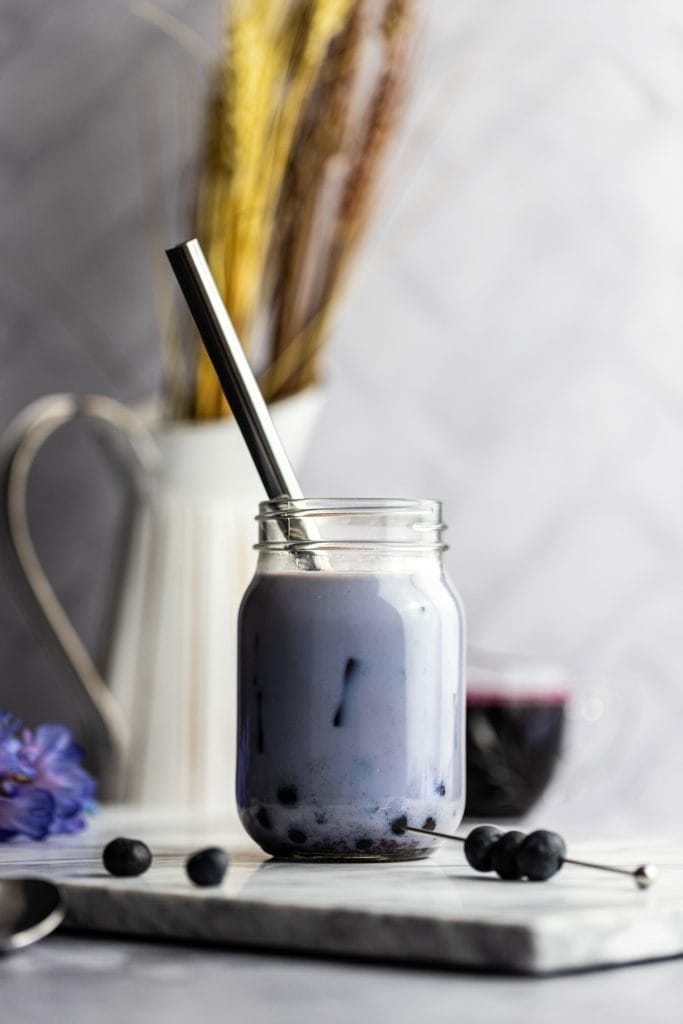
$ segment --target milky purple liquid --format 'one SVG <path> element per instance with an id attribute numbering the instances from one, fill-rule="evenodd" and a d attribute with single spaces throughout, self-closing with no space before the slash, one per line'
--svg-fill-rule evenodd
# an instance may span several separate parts
<path id="1" fill-rule="evenodd" d="M 265 851 L 275 856 L 305 858 L 408 859 L 426 856 L 438 843 L 400 830 L 405 822 L 429 829 L 450 830 L 459 822 L 464 804 L 462 656 L 462 617 L 452 591 L 437 573 L 420 575 L 310 572 L 257 575 L 246 593 L 240 613 L 239 722 L 237 798 L 243 826 Z"/>

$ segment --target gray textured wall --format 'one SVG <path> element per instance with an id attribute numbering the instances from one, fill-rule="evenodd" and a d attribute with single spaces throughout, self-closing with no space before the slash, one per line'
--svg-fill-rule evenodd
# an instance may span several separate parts
<path id="1" fill-rule="evenodd" d="M 467 604 L 471 638 L 477 645 L 560 660 L 577 678 L 568 758 L 542 812 L 612 827 L 655 820 L 664 826 L 671 806 L 680 807 L 683 634 L 683 202 L 683 12 L 675 0 L 506 0 L 434 0 L 426 6 L 426 35 L 409 127 L 395 155 L 390 188 L 330 348 L 327 403 L 302 480 L 310 493 L 422 494 L 444 498 L 450 528 L 449 566 Z M 154 268 L 161 242 L 177 238 L 205 79 L 196 59 L 121 2 L 4 0 L 0 8 L 0 419 L 3 425 L 32 397 L 57 389 L 102 391 L 130 402 L 150 393 L 159 380 L 158 321 L 153 295 Z M 103 470 L 95 471 L 92 445 L 80 435 L 56 441 L 33 493 L 33 516 L 45 558 L 80 628 L 94 642 L 102 604 L 103 542 L 115 519 L 116 489 Z M 62 706 L 60 680 L 32 638 L 4 580 L 0 592 L 0 702 L 32 717 L 79 714 Z M 218 17 L 216 0 L 163 2 L 215 48 Z"/>
<path id="2" fill-rule="evenodd" d="M 162 245 L 176 242 L 187 226 L 188 185 L 201 132 L 201 112 L 207 74 L 195 57 L 124 2 L 6 0 L 0 8 L 0 428 L 33 398 L 55 391 L 99 392 L 136 403 L 158 389 L 161 372 L 157 282 L 160 269 L 165 273 Z M 96 651 L 102 638 L 99 626 L 106 611 L 107 586 L 122 509 L 120 489 L 87 430 L 73 426 L 51 440 L 36 465 L 29 509 L 40 554 L 80 632 Z M 6 579 L 0 588 L 0 702 L 28 719 L 59 718 L 84 728 L 84 708 L 69 701 L 62 675 L 36 641 Z M 208 54 L 217 49 L 220 4 L 195 1 L 165 5 L 198 33 Z"/>

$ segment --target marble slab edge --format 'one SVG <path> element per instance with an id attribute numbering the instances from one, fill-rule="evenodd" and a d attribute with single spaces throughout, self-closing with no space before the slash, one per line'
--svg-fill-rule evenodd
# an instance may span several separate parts
<path id="1" fill-rule="evenodd" d="M 570 922 L 565 915 L 541 915 L 536 921 L 485 921 L 391 913 L 372 913 L 341 907 L 316 908 L 205 896 L 189 899 L 184 895 L 148 890 L 113 890 L 107 885 L 61 885 L 69 908 L 64 927 L 73 930 L 192 942 L 237 948 L 498 972 L 537 975 L 606 967 L 683 955 L 683 915 L 640 912 L 616 917 L 611 913 L 587 908 L 573 914 Z"/>

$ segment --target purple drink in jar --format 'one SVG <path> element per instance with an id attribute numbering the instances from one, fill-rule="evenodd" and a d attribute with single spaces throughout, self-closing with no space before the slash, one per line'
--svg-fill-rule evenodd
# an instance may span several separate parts
<path id="1" fill-rule="evenodd" d="M 259 567 L 242 603 L 239 626 L 238 807 L 244 827 L 269 855 L 298 859 L 390 860 L 423 858 L 438 846 L 437 840 L 403 832 L 404 823 L 448 832 L 459 824 L 464 804 L 464 622 L 461 604 L 443 571 L 440 504 L 426 501 L 280 499 L 261 504 Z"/>

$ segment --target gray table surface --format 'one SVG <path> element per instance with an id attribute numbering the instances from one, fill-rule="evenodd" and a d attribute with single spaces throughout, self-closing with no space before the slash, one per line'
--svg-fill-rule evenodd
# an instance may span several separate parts
<path id="1" fill-rule="evenodd" d="M 581 1019 L 633 1024 L 643 1021 L 680 1024 L 683 986 L 683 959 L 544 979 L 516 978 L 363 965 L 144 942 L 58 935 L 0 962 L 0 987 L 3 1024 L 32 1024 L 49 1019 L 79 1024 L 163 1021 L 167 1024 L 221 1020 L 281 1024 L 299 1024 L 303 1021 L 335 1022 L 364 1021 L 379 1017 L 394 1024 L 462 1020 L 480 1023 L 535 1022 L 566 1024 Z"/>

